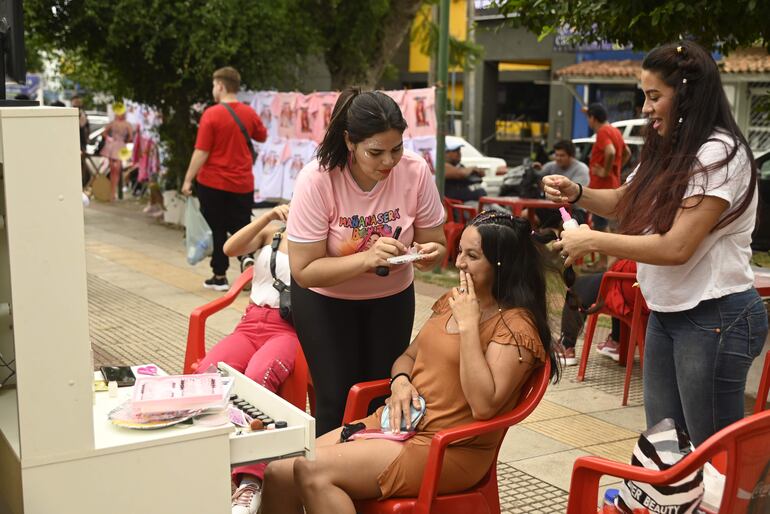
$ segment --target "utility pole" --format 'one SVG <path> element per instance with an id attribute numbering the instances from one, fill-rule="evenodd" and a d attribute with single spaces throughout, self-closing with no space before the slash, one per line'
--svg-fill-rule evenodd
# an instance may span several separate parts
<path id="1" fill-rule="evenodd" d="M 476 147 L 480 147 L 480 139 L 477 135 L 476 116 L 475 108 L 476 108 L 475 94 L 476 88 L 476 75 L 475 68 L 471 68 L 466 60 L 463 72 L 463 81 L 464 91 L 463 110 L 465 126 L 464 138 Z M 475 43 L 475 3 L 472 1 L 467 1 L 467 41 L 471 43 Z"/>
<path id="2" fill-rule="evenodd" d="M 449 17 L 450 0 L 440 0 L 439 7 L 439 41 L 437 63 L 436 102 L 435 102 L 437 125 L 436 164 L 435 172 L 436 182 L 442 201 L 444 196 L 445 166 L 446 109 L 447 105 L 448 59 Z"/>

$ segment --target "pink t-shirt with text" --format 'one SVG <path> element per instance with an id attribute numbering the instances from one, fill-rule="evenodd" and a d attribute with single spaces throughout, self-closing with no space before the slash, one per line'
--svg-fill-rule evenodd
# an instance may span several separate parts
<path id="1" fill-rule="evenodd" d="M 444 223 L 445 215 L 433 177 L 424 159 L 408 149 L 387 178 L 377 183 L 371 191 L 362 191 L 347 169 L 320 170 L 317 159 L 306 165 L 300 173 L 295 184 L 287 230 L 289 241 L 301 243 L 327 241 L 327 256 L 344 256 L 367 250 L 381 236 L 392 237 L 397 226 L 403 228 L 399 240 L 408 247 L 413 242 L 414 228 L 432 228 Z M 413 265 L 392 265 L 388 277 L 380 277 L 372 270 L 335 286 L 310 289 L 326 296 L 344 299 L 366 299 L 387 297 L 405 290 L 413 282 Z"/>

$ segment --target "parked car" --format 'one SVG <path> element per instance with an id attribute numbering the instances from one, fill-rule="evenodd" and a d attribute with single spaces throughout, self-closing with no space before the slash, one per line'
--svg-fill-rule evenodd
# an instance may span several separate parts
<path id="1" fill-rule="evenodd" d="M 482 185 L 489 196 L 497 196 L 504 177 L 508 171 L 508 167 L 506 161 L 501 158 L 485 156 L 471 144 L 461 137 L 447 135 L 446 140 L 447 144 L 455 145 L 459 143 L 463 145 L 461 149 L 461 164 L 466 167 L 475 167 L 485 170 L 485 175 L 482 181 Z"/>

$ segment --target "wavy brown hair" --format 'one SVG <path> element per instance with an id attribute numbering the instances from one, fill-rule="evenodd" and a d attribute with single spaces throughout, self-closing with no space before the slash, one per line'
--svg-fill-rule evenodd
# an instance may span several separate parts
<path id="1" fill-rule="evenodd" d="M 617 206 L 621 232 L 628 234 L 641 234 L 650 231 L 660 234 L 668 232 L 671 228 L 678 210 L 683 207 L 683 197 L 693 176 L 705 173 L 704 190 L 708 183 L 710 173 L 725 166 L 737 156 L 740 149 L 744 149 L 749 161 L 751 177 L 747 193 L 734 208 L 715 225 L 712 230 L 728 225 L 742 214 L 749 206 L 756 190 L 757 168 L 747 142 L 733 118 L 721 81 L 718 67 L 709 53 L 696 43 L 688 40 L 663 45 L 651 51 L 641 64 L 644 70 L 655 73 L 666 84 L 675 90 L 671 112 L 666 123 L 671 129 L 662 137 L 648 124 L 637 171 Z M 703 164 L 696 155 L 702 145 L 709 141 L 718 141 L 711 135 L 716 131 L 724 133 L 732 142 L 725 145 L 725 158 L 717 162 Z M 691 208 L 701 204 L 702 198 Z"/>

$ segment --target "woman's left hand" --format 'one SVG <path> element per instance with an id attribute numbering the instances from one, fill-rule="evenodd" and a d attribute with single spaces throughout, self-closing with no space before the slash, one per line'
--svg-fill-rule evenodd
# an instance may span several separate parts
<path id="1" fill-rule="evenodd" d="M 461 270 L 460 273 L 460 286 L 453 289 L 452 294 L 448 301 L 454 318 L 460 331 L 467 329 L 477 328 L 479 326 L 481 314 L 473 282 L 471 275 Z"/>
<path id="2" fill-rule="evenodd" d="M 422 271 L 430 271 L 440 264 L 446 251 L 443 245 L 433 242 L 429 242 L 425 243 L 414 243 L 414 248 L 419 254 L 424 255 L 422 259 L 413 263 L 415 267 Z"/>
<path id="3" fill-rule="evenodd" d="M 554 242 L 553 249 L 559 251 L 565 267 L 573 265 L 576 260 L 587 254 L 598 250 L 595 245 L 595 239 L 598 232 L 591 230 L 589 226 L 584 224 L 579 226 L 578 230 L 566 230 L 561 232 L 560 239 Z"/>

